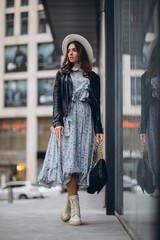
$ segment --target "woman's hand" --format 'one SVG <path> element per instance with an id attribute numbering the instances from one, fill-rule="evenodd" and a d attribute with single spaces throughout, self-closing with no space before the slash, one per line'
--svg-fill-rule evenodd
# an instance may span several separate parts
<path id="1" fill-rule="evenodd" d="M 58 140 L 60 137 L 62 133 L 63 135 L 64 127 L 63 126 L 59 126 L 55 128 L 54 127 L 55 134 Z"/>
<path id="2" fill-rule="evenodd" d="M 142 133 L 140 135 L 140 140 L 144 142 L 146 141 L 146 134 Z"/>
<path id="3" fill-rule="evenodd" d="M 97 133 L 96 136 L 96 142 L 99 143 L 101 141 L 103 141 L 103 134 L 99 133 Z"/>

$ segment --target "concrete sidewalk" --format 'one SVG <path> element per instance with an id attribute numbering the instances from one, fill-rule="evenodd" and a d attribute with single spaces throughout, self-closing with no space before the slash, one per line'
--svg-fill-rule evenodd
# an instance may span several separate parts
<path id="1" fill-rule="evenodd" d="M 105 209 L 102 208 L 102 199 L 101 192 L 98 196 L 97 194 L 91 195 L 87 194 L 84 190 L 79 192 L 80 197 L 81 213 L 82 217 L 83 225 L 79 226 L 71 226 L 67 223 L 62 222 L 60 219 L 60 213 L 65 203 L 65 198 L 66 194 L 64 193 L 61 194 L 59 190 L 55 190 L 51 196 L 43 199 L 23 200 L 14 200 L 12 205 L 5 201 L 0 201 L 0 240 L 50 240 L 69 240 L 73 239 L 78 240 L 101 240 L 105 239 L 110 240 L 126 240 L 127 238 L 124 233 L 114 216 L 105 216 Z"/>

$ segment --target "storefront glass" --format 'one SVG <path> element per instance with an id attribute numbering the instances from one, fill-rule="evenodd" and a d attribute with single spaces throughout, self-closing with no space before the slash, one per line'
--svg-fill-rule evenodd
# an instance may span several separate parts
<path id="1" fill-rule="evenodd" d="M 52 119 L 53 121 L 52 117 L 41 117 L 43 118 L 38 118 L 38 155 L 37 153 L 38 157 L 38 173 L 42 167 L 45 155 L 49 141 L 50 135 L 51 137 L 51 132 L 50 128 L 52 125 Z"/>
<path id="2" fill-rule="evenodd" d="M 25 165 L 26 161 L 26 119 L 1 119 L 0 122 L 0 185 L 3 178 L 4 179 L 5 177 L 5 182 L 15 180 L 25 180 L 26 174 L 26 169 Z"/>
<path id="3" fill-rule="evenodd" d="M 157 76 L 157 53 L 155 54 L 157 43 L 154 39 L 156 39 L 158 32 L 158 10 L 157 1 L 122 0 L 121 11 L 122 19 L 121 23 L 122 35 L 122 71 L 123 93 L 123 191 L 124 214 L 122 216 L 132 230 L 142 239 L 148 240 L 155 239 L 156 229 L 158 196 L 160 196 L 160 187 L 159 183 L 160 173 L 160 153 L 159 149 L 160 139 L 160 118 L 160 96 L 159 92 L 160 86 L 159 80 Z"/>

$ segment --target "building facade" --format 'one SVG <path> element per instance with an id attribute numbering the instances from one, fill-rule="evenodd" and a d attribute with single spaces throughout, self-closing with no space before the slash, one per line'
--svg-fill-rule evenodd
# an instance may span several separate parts
<path id="1" fill-rule="evenodd" d="M 50 133 L 49 127 L 52 125 L 52 99 L 54 78 L 60 65 L 60 56 L 57 55 L 54 44 L 46 18 L 43 6 L 39 0 L 32 1 L 16 0 L 10 1 L 4 0 L 0 2 L 0 21 L 1 25 L 0 32 L 0 37 L 1 41 L 0 48 L 1 61 L 0 76 L 0 178 L 2 182 L 10 180 L 29 180 L 36 183 L 38 171 L 40 167 L 47 145 Z"/>

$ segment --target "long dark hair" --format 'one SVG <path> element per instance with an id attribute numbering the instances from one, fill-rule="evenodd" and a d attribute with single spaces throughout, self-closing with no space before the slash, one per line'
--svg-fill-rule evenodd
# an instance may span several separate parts
<path id="1" fill-rule="evenodd" d="M 157 40 L 157 43 L 152 52 L 150 57 L 148 65 L 147 70 L 150 76 L 153 77 L 157 76 L 160 68 L 160 50 L 159 43 Z"/>
<path id="2" fill-rule="evenodd" d="M 85 49 L 82 44 L 77 41 L 73 41 L 69 43 L 67 47 L 67 51 L 63 62 L 61 67 L 61 71 L 64 73 L 68 74 L 72 72 L 72 68 L 74 64 L 69 61 L 68 54 L 68 48 L 71 43 L 75 44 L 76 49 L 79 54 L 80 61 L 81 63 L 81 67 L 84 71 L 83 75 L 86 77 L 91 78 L 92 67 L 89 61 L 87 53 Z"/>

